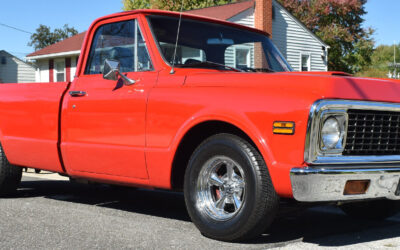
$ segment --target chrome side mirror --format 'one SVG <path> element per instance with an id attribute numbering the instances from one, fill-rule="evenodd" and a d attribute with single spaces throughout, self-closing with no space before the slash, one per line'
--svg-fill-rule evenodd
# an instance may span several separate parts
<path id="1" fill-rule="evenodd" d="M 122 79 L 125 85 L 127 85 L 127 86 L 135 84 L 135 80 L 129 78 L 120 72 L 120 62 L 116 60 L 113 60 L 107 59 L 104 61 L 103 74 L 103 78 L 107 80 L 114 80 L 114 81 L 118 80 L 119 75 Z"/>

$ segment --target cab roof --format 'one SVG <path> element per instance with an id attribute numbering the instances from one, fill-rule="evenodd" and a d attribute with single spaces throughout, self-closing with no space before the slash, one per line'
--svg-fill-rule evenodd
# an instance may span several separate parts
<path id="1" fill-rule="evenodd" d="M 145 9 L 140 9 L 138 10 L 126 11 L 112 14 L 101 17 L 95 20 L 92 25 L 93 25 L 98 22 L 112 18 L 132 15 L 136 14 L 151 15 L 160 15 L 171 16 L 179 18 L 180 15 L 182 15 L 182 18 L 188 18 L 198 20 L 226 25 L 242 29 L 245 29 L 254 32 L 260 33 L 265 35 L 270 36 L 270 34 L 264 31 L 253 28 L 246 26 L 230 22 L 214 18 L 211 18 L 203 16 L 193 14 L 189 14 L 184 12 L 180 13 L 180 12 L 167 11 L 163 10 Z"/>

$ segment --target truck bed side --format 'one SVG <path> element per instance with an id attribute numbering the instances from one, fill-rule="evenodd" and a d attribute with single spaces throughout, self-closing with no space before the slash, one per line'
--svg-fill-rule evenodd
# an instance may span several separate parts
<path id="1" fill-rule="evenodd" d="M 5 153 L 10 163 L 20 166 L 30 167 L 58 172 L 64 172 L 60 160 L 58 151 L 59 127 L 59 118 L 60 102 L 68 87 L 68 82 L 60 82 L 56 83 L 40 83 L 18 84 L 4 84 L 0 86 L 0 141 L 3 147 Z"/>

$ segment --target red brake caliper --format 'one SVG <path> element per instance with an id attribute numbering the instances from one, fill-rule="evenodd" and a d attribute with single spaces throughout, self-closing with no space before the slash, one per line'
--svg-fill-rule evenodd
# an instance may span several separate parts
<path id="1" fill-rule="evenodd" d="M 216 197 L 218 201 L 221 197 L 220 192 L 220 191 L 217 187 L 215 191 L 216 193 Z"/>

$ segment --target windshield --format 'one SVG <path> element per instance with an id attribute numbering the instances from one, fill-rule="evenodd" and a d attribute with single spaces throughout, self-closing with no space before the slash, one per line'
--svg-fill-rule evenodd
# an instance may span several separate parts
<path id="1" fill-rule="evenodd" d="M 275 72 L 292 71 L 290 66 L 268 37 L 262 34 L 225 25 L 195 20 L 187 18 L 182 18 L 175 60 L 175 67 L 198 68 L 215 68 L 223 70 L 236 70 L 254 72 Z M 176 17 L 172 17 L 157 15 L 153 15 L 148 17 L 152 30 L 162 54 L 164 58 L 169 64 L 173 64 L 176 39 L 179 19 Z"/>

